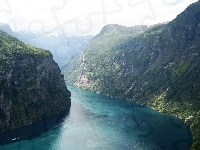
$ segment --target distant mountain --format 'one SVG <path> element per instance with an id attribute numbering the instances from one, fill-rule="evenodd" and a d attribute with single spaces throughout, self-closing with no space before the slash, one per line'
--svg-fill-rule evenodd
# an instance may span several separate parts
<path id="1" fill-rule="evenodd" d="M 0 23 L 0 30 L 1 30 L 13 36 L 14 34 L 14 33 L 8 24 Z"/>
<path id="2" fill-rule="evenodd" d="M 22 32 L 17 32 L 16 31 L 15 36 L 24 42 L 31 45 L 48 50 L 49 50 L 52 52 L 54 59 L 58 64 L 61 68 L 71 57 L 73 57 L 79 54 L 85 47 L 88 43 L 93 37 L 94 36 L 84 36 L 80 37 L 72 36 L 68 36 L 60 34 L 52 33 L 45 33 L 41 34 L 25 31 L 20 31 Z"/>
<path id="3" fill-rule="evenodd" d="M 60 67 L 64 66 L 68 61 L 71 57 L 75 57 L 76 55 L 80 54 L 83 49 L 85 48 L 88 43 L 88 42 L 94 37 L 90 35 L 86 36 L 79 36 L 81 37 L 75 36 L 68 36 L 63 34 L 49 33 L 41 33 L 43 34 L 27 31 L 22 31 L 16 32 L 12 31 L 12 30 L 8 24 L 0 23 L 0 30 L 1 30 L 19 39 L 27 44 L 29 44 L 46 50 L 50 50 L 53 55 L 54 60 L 57 62 Z"/>
<path id="4" fill-rule="evenodd" d="M 166 24 L 160 24 L 148 27 L 140 26 L 129 28 L 117 25 L 111 25 L 105 26 L 99 34 L 93 38 L 81 55 L 74 58 L 64 66 L 62 71 L 65 75 L 65 80 L 69 83 L 88 90 L 141 103 L 146 105 L 159 111 L 175 115 L 182 119 L 189 125 L 192 132 L 194 141 L 190 150 L 198 150 L 200 147 L 200 0 L 187 8 L 184 12 L 179 15 L 172 21 Z"/>

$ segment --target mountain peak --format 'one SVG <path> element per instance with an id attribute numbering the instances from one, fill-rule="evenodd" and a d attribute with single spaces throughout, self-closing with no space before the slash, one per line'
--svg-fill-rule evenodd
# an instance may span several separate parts
<path id="1" fill-rule="evenodd" d="M 137 25 L 129 27 L 123 26 L 124 25 L 113 24 L 109 24 L 105 26 L 104 26 L 100 32 L 97 36 L 97 37 L 101 35 L 111 34 L 112 32 L 119 33 L 119 32 L 125 34 L 134 34 L 136 32 L 141 31 L 147 28 L 149 26 L 143 25 Z"/>
<path id="2" fill-rule="evenodd" d="M 100 34 L 102 34 L 106 32 L 109 32 L 113 30 L 118 30 L 124 28 L 128 28 L 126 27 L 121 25 L 115 24 L 109 24 L 105 26 L 104 26 L 101 31 Z"/>
<path id="3" fill-rule="evenodd" d="M 183 26 L 193 23 L 193 25 L 200 22 L 200 1 L 198 1 L 194 3 L 189 5 L 183 12 L 178 15 L 177 16 L 175 19 L 170 22 L 170 24 L 172 24 L 176 26 Z"/>
<path id="4" fill-rule="evenodd" d="M 200 1 L 196 1 L 198 2 L 192 4 L 189 6 L 173 20 L 172 21 L 168 23 L 168 26 L 171 31 L 170 31 L 172 34 L 176 32 L 176 34 L 174 34 L 174 37 L 176 37 L 180 40 L 183 39 L 187 40 L 191 40 L 196 37 L 199 37 L 200 31 Z"/>

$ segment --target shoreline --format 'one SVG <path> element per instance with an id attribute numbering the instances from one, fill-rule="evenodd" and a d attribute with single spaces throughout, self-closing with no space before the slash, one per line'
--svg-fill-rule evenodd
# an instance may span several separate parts
<path id="1" fill-rule="evenodd" d="M 190 150 L 199 150 L 197 149 L 196 148 L 195 142 L 197 142 L 197 146 L 198 146 L 198 142 L 200 141 L 196 140 L 195 132 L 193 128 L 192 129 L 192 125 L 187 122 L 186 123 L 187 117 L 186 118 L 184 117 L 180 117 L 184 114 L 178 113 L 173 113 L 171 112 L 173 108 L 173 107 L 170 109 L 168 108 L 164 110 L 158 108 L 158 106 L 156 107 L 153 106 L 153 104 L 155 100 L 151 99 L 152 100 L 145 102 L 147 103 L 143 103 L 140 101 L 135 101 L 128 99 L 123 99 L 121 100 L 125 100 L 133 102 L 138 104 L 142 106 L 144 106 L 159 112 L 162 113 L 164 113 L 178 118 L 183 121 L 183 123 L 187 126 L 188 126 L 189 129 L 192 135 L 192 141 L 190 145 Z M 95 92 L 93 93 L 99 94 L 113 98 L 121 99 L 121 98 L 113 96 L 114 95 L 104 94 L 94 91 L 91 91 L 85 88 L 79 87 L 81 86 L 75 86 L 75 87 L 79 88 L 83 90 L 86 90 L 90 92 Z M 73 85 L 68 83 L 66 83 L 72 86 L 73 86 L 75 85 Z M 184 113 L 183 111 L 182 113 Z"/>
<path id="2" fill-rule="evenodd" d="M 195 134 L 196 135 L 194 130 L 192 126 L 192 124 L 191 124 L 187 122 L 186 123 L 187 118 L 183 118 L 178 115 L 182 115 L 181 114 L 177 114 L 164 111 L 162 111 L 153 107 L 151 107 L 147 105 L 146 106 L 159 112 L 168 114 L 176 117 L 183 121 L 183 123 L 187 126 L 188 126 L 189 129 L 192 135 L 192 142 L 190 146 L 190 150 L 199 150 L 197 149 L 196 148 L 196 141 L 198 145 L 198 142 L 200 141 L 196 140 L 195 136 L 196 138 Z M 198 130 L 197 128 L 196 130 Z"/>
<path id="3" fill-rule="evenodd" d="M 28 125 L 18 128 L 6 131 L 0 133 L 0 145 L 4 145 L 19 141 L 34 138 L 32 137 L 36 137 L 39 135 L 52 129 L 55 128 L 60 125 L 69 114 L 70 113 L 70 109 L 64 111 L 58 115 L 53 116 L 51 117 L 45 118 L 36 122 L 31 123 L 33 124 Z"/>

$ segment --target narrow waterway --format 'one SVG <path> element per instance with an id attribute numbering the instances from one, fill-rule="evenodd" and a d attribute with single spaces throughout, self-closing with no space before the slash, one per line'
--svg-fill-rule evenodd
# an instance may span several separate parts
<path id="1" fill-rule="evenodd" d="M 72 94 L 72 106 L 69 114 L 61 125 L 56 128 L 31 139 L 21 141 L 6 145 L 0 146 L 0 150 L 39 150 L 37 149 L 46 150 L 91 150 L 95 149 L 104 150 L 181 150 L 188 150 L 192 140 L 192 137 L 188 127 L 179 119 L 175 117 L 155 111 L 149 108 L 128 101 L 112 98 L 82 90 L 72 86 L 68 86 L 68 88 Z"/>

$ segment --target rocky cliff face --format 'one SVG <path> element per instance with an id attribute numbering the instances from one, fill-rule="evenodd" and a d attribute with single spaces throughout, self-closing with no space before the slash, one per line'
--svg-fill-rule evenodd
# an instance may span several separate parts
<path id="1" fill-rule="evenodd" d="M 191 149 L 198 149 L 200 146 L 200 68 L 200 15 L 200 0 L 187 8 L 184 12 L 179 15 L 172 21 L 166 24 L 155 25 L 133 33 L 133 34 L 126 37 L 127 33 L 117 28 L 107 30 L 103 29 L 104 33 L 95 37 L 89 44 L 81 56 L 71 61 L 66 67 L 65 73 L 67 82 L 86 89 L 100 93 L 134 101 L 147 105 L 159 111 L 175 115 L 184 120 L 190 127 L 194 137 L 194 142 Z M 121 34 L 115 34 L 121 32 Z"/>
<path id="2" fill-rule="evenodd" d="M 37 121 L 41 120 L 45 118 L 58 115 L 66 111 L 69 111 L 71 103 L 70 96 L 71 96 L 64 82 L 64 80 L 60 70 L 57 64 L 53 61 L 53 57 L 50 52 L 27 45 L 13 37 L 10 36 L 4 32 L 0 31 L 0 95 L 0 132 L 9 130 L 25 126 Z"/>

